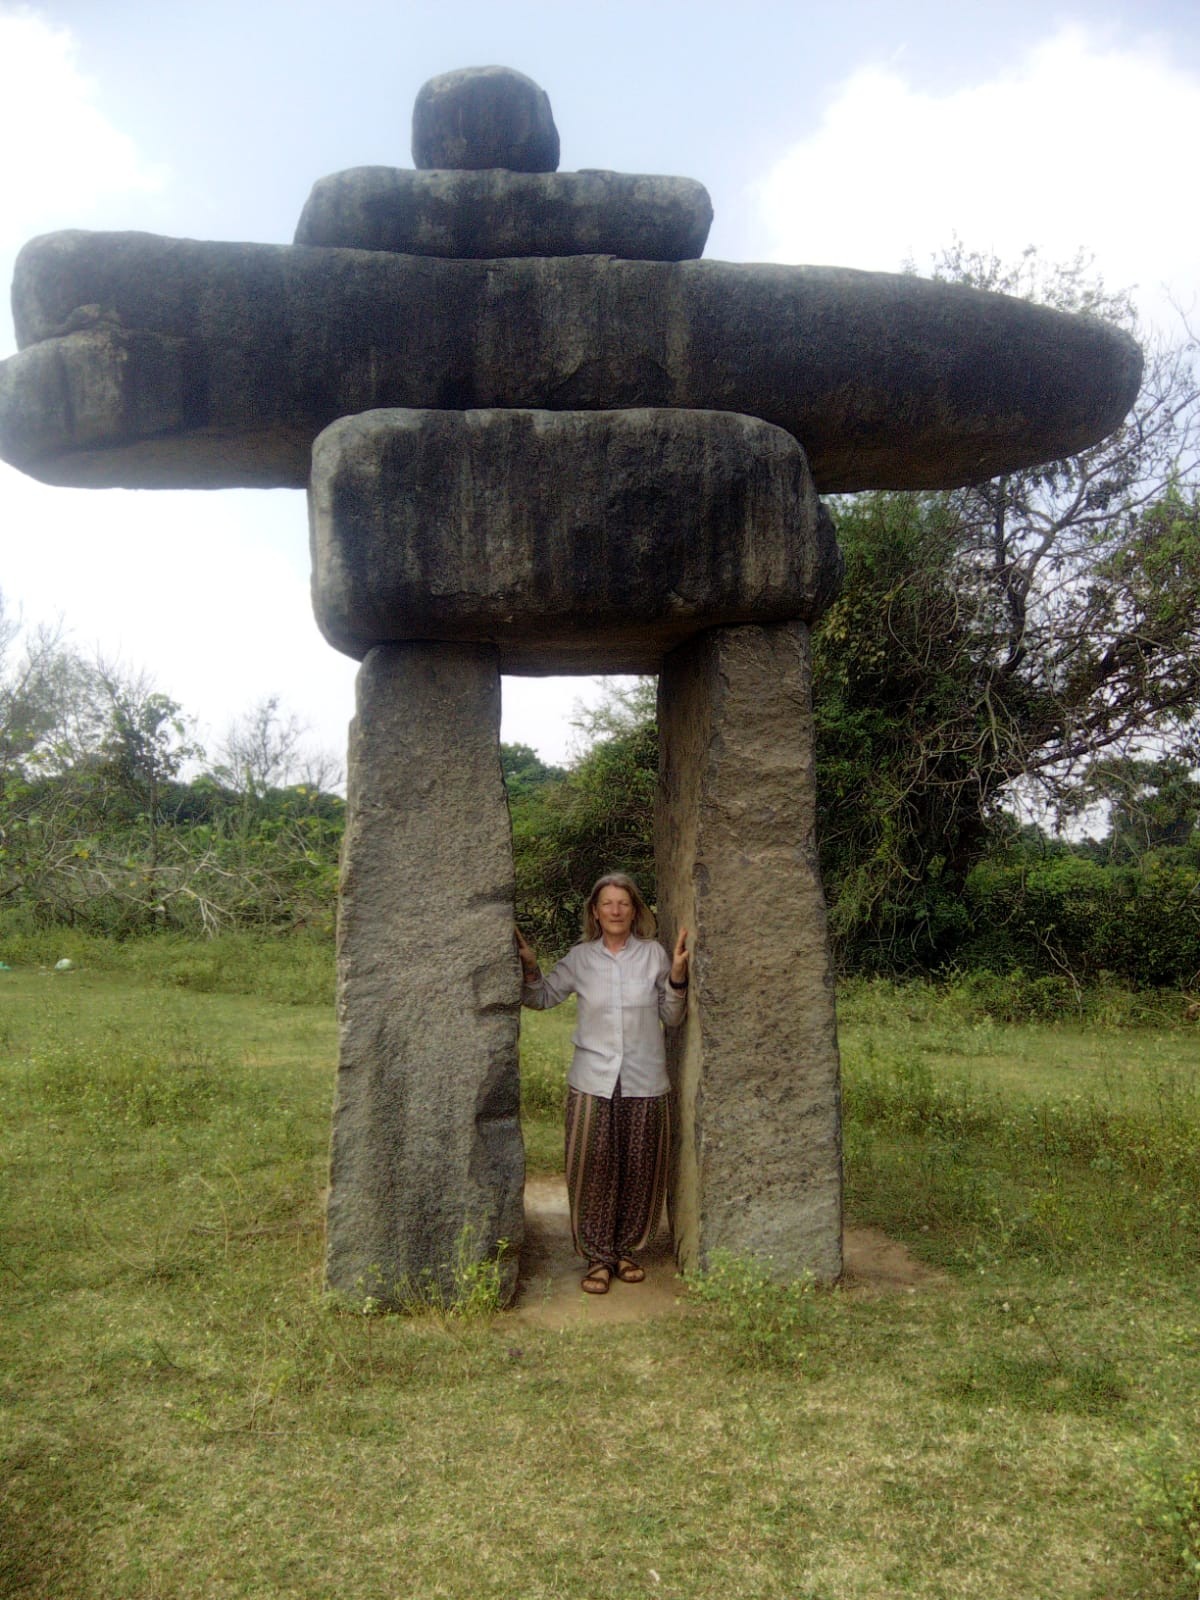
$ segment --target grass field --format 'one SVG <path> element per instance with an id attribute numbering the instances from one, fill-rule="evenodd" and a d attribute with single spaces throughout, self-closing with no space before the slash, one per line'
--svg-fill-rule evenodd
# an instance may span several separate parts
<path id="1" fill-rule="evenodd" d="M 267 999 L 239 992 L 250 961 L 178 950 L 170 962 L 98 958 L 75 973 L 0 972 L 0 1595 L 100 1600 L 202 1597 L 551 1597 L 793 1600 L 888 1596 L 1195 1600 L 1200 1579 L 1200 1032 L 1194 1027 L 1006 1026 L 931 990 L 852 989 L 842 1003 L 850 1220 L 884 1228 L 945 1275 L 940 1285 L 889 1297 L 773 1290 L 736 1261 L 670 1317 L 601 1329 L 543 1332 L 497 1317 L 377 1318 L 334 1311 L 321 1296 L 322 1209 L 334 1051 L 333 1017 L 279 956 Z M 530 1168 L 550 1172 L 560 1161 L 557 1109 L 570 1020 L 558 1012 L 523 1023 Z"/>

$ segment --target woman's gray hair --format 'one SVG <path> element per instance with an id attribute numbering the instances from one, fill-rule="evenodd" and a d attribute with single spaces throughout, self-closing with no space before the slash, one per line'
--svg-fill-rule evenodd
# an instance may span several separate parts
<path id="1" fill-rule="evenodd" d="M 600 938 L 602 931 L 595 914 L 595 909 L 599 896 L 605 888 L 612 887 L 623 891 L 629 895 L 634 911 L 633 933 L 639 938 L 648 939 L 655 937 L 657 929 L 655 917 L 643 899 L 633 879 L 624 873 L 610 873 L 599 878 L 591 890 L 584 908 L 583 923 L 583 936 L 585 941 L 594 941 Z"/>

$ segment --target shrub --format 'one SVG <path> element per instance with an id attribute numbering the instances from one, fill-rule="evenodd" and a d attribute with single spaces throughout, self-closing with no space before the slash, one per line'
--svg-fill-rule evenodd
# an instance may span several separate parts
<path id="1" fill-rule="evenodd" d="M 810 1276 L 781 1283 L 772 1278 L 768 1265 L 759 1259 L 718 1249 L 712 1252 L 707 1268 L 684 1274 L 690 1300 L 705 1307 L 725 1336 L 726 1349 L 734 1364 L 754 1367 L 775 1366 L 793 1369 L 806 1358 L 803 1337 L 808 1327 L 814 1283 Z"/>
<path id="2" fill-rule="evenodd" d="M 1138 987 L 1188 986 L 1200 982 L 1200 874 L 1195 867 L 1147 857 L 1135 865 L 1110 866 L 1069 853 L 1032 865 L 985 862 L 968 876 L 965 898 L 972 932 L 960 942 L 955 958 L 961 965 L 1003 972 L 1018 968 L 1034 976 L 1086 983 L 1106 974 Z"/>

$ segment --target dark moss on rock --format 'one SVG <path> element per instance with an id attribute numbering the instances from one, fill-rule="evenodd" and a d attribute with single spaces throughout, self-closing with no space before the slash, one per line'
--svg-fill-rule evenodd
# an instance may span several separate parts
<path id="1" fill-rule="evenodd" d="M 383 410 L 343 419 L 320 435 L 314 446 L 310 494 L 314 606 L 321 629 L 334 646 L 359 658 L 377 644 L 408 639 L 496 642 L 506 672 L 654 672 L 665 651 L 702 629 L 743 622 L 817 618 L 836 592 L 842 569 L 833 529 L 818 500 L 802 452 L 791 435 L 758 419 L 720 412 L 633 409 L 613 412 Z"/>
<path id="2" fill-rule="evenodd" d="M 362 167 L 324 177 L 314 186 L 297 226 L 295 243 L 460 258 L 605 254 L 627 259 L 675 261 L 701 256 L 712 220 L 711 200 L 702 185 L 688 178 L 595 171 L 576 173 L 527 173 L 507 171 L 415 171 L 382 167 Z"/>
<path id="3" fill-rule="evenodd" d="M 340 417 L 379 407 L 601 410 L 647 406 L 726 410 L 760 417 L 791 432 L 805 449 L 818 491 L 951 487 L 1071 454 L 1101 439 L 1121 421 L 1137 393 L 1142 363 L 1137 345 L 1116 327 L 998 295 L 906 276 L 810 267 L 742 266 L 708 260 L 668 263 L 593 256 L 468 261 L 341 249 L 195 242 L 138 234 L 65 233 L 33 240 L 18 257 L 13 304 L 21 354 L 0 365 L 0 455 L 49 483 L 135 487 L 305 486 L 315 434 Z M 88 390 L 87 427 L 59 393 Z M 99 320 L 89 332 L 72 330 L 72 316 L 90 306 Z M 96 363 L 108 376 L 93 393 Z"/>
<path id="4" fill-rule="evenodd" d="M 552 172 L 557 169 L 560 151 L 559 138 L 546 92 L 525 75 L 505 67 L 489 66 L 452 71 L 431 79 L 419 90 L 413 110 L 412 151 L 415 166 L 420 169 L 472 169 L 503 168 L 525 172 Z"/>

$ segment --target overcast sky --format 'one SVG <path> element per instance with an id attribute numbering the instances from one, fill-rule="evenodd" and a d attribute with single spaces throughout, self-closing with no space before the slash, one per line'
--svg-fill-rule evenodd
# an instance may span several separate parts
<path id="1" fill-rule="evenodd" d="M 1200 7 L 1192 0 L 1063 6 L 1008 0 L 1003 5 L 846 0 L 834 5 L 763 0 L 406 3 L 402 0 L 173 0 L 81 0 L 16 5 L 0 0 L 0 275 L 10 282 L 14 254 L 27 237 L 56 228 L 136 229 L 201 238 L 289 242 L 312 182 L 329 172 L 366 164 L 410 165 L 411 102 L 427 77 L 461 66 L 500 62 L 530 74 L 548 91 L 562 139 L 562 166 L 686 174 L 707 184 L 717 212 L 706 255 L 898 270 L 911 259 L 921 266 L 954 239 L 1013 258 L 1030 243 L 1052 260 L 1089 251 L 1111 287 L 1135 286 L 1145 316 L 1168 322 L 1172 302 L 1194 307 L 1200 288 L 1200 236 L 1194 202 L 1200 106 Z M 301 492 L 138 493 L 47 489 L 0 464 L 0 589 L 30 622 L 63 617 L 76 644 L 150 671 L 216 745 L 230 720 L 270 693 L 309 726 L 313 744 L 342 752 L 356 666 L 323 643 L 309 609 L 306 509 Z M 580 680 L 505 680 L 504 735 L 562 761 Z M 6 304 L 0 315 L 0 358 L 16 348 Z"/>

